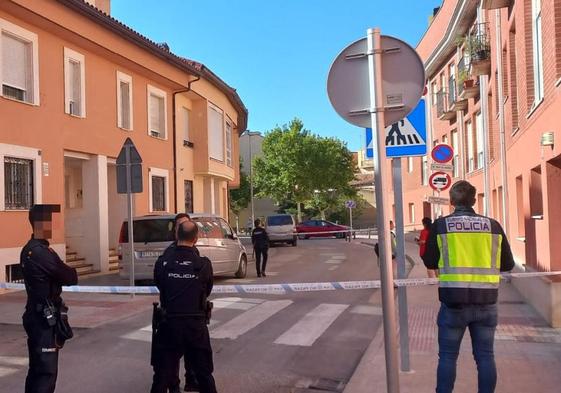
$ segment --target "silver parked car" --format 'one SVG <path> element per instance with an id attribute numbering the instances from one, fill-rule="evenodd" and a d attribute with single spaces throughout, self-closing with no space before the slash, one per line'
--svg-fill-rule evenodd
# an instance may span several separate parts
<path id="1" fill-rule="evenodd" d="M 292 215 L 286 214 L 278 214 L 274 215 L 268 216 L 266 220 L 266 229 L 271 244 L 282 242 L 288 243 L 293 246 L 297 246 L 297 234 L 295 221 Z"/>
<path id="2" fill-rule="evenodd" d="M 192 214 L 191 218 L 199 227 L 199 240 L 196 245 L 201 255 L 209 258 L 212 262 L 214 275 L 233 275 L 238 278 L 244 278 L 247 273 L 247 255 L 246 250 L 225 220 L 217 216 L 208 214 Z M 133 219 L 135 266 L 135 281 L 153 279 L 154 265 L 157 259 L 174 240 L 173 226 L 175 215 L 147 215 Z M 119 240 L 119 272 L 121 278 L 130 278 L 130 250 L 128 242 L 128 222 L 124 221 L 122 225 Z"/>

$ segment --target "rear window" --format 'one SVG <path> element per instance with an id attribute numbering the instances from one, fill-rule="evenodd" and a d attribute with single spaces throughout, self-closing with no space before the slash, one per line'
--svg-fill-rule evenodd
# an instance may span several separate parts
<path id="1" fill-rule="evenodd" d="M 203 238 L 218 239 L 223 239 L 225 236 L 223 229 L 217 219 L 211 217 L 207 218 L 193 218 L 192 220 L 198 225 L 199 229 L 199 237 Z"/>
<path id="2" fill-rule="evenodd" d="M 293 221 L 292 216 L 286 215 L 283 215 L 279 216 L 269 216 L 267 219 L 267 225 L 270 226 L 276 226 L 293 225 Z"/>
<path id="3" fill-rule="evenodd" d="M 135 243 L 170 242 L 174 240 L 174 234 L 173 229 L 174 219 L 151 219 L 149 220 L 137 220 L 133 222 L 134 240 Z M 122 232 L 123 234 L 122 239 L 124 243 L 128 243 L 128 222 L 124 221 Z"/>

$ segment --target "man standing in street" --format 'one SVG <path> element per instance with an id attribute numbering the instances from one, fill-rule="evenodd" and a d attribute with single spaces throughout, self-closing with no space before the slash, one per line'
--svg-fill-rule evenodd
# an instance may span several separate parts
<path id="1" fill-rule="evenodd" d="M 66 318 L 67 309 L 61 299 L 62 286 L 77 284 L 77 271 L 65 264 L 53 249 L 49 247 L 48 239 L 52 238 L 52 213 L 60 213 L 60 205 L 33 205 L 29 212 L 29 220 L 33 230 L 31 238 L 21 251 L 20 264 L 22 268 L 27 296 L 27 301 L 25 311 L 23 315 L 23 325 L 28 337 L 27 341 L 29 357 L 29 369 L 25 384 L 25 393 L 51 393 L 55 391 L 58 369 L 58 352 L 68 337 L 61 337 L 57 332 L 57 325 L 60 326 L 61 318 Z"/>
<path id="2" fill-rule="evenodd" d="M 458 181 L 452 187 L 449 194 L 451 203 L 455 208 L 453 214 L 436 220 L 430 233 L 424 260 L 427 269 L 439 269 L 439 298 L 442 304 L 437 318 L 438 328 L 439 356 L 436 393 L 449 393 L 453 391 L 456 375 L 456 365 L 462 339 L 466 329 L 469 328 L 472 341 L 473 353 L 478 368 L 478 393 L 494 393 L 497 380 L 497 374 L 494 356 L 494 338 L 498 317 L 497 302 L 501 271 L 510 271 L 515 266 L 511 250 L 503 229 L 498 222 L 490 218 L 476 214 L 472 207 L 475 203 L 476 188 L 466 181 Z"/>
<path id="3" fill-rule="evenodd" d="M 268 235 L 266 231 L 263 227 L 260 219 L 256 219 L 254 225 L 255 223 L 255 228 L 252 233 L 252 241 L 256 263 L 256 271 L 258 277 L 266 277 L 265 271 L 268 259 L 269 239 Z"/>
<path id="4" fill-rule="evenodd" d="M 183 354 L 196 375 L 201 393 L 216 393 L 215 381 L 212 375 L 213 369 L 212 352 L 207 324 L 207 298 L 212 291 L 213 281 L 212 265 L 209 259 L 198 255 L 195 246 L 198 239 L 198 226 L 189 220 L 179 225 L 177 235 L 177 246 L 161 256 L 155 265 L 154 280 L 160 292 L 160 300 L 165 316 L 156 333 L 160 349 L 160 353 L 155 372 L 151 393 L 164 393 L 176 384 L 179 362 Z"/>

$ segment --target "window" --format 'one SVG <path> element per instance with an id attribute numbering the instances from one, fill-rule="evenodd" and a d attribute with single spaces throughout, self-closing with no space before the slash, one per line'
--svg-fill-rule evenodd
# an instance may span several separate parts
<path id="1" fill-rule="evenodd" d="M 181 107 L 181 118 L 182 122 L 183 138 L 184 142 L 190 142 L 190 135 L 189 131 L 190 123 L 190 110 L 185 107 Z"/>
<path id="2" fill-rule="evenodd" d="M 148 134 L 153 137 L 166 139 L 167 135 L 167 111 L 166 113 L 167 103 L 166 92 L 152 86 L 148 85 Z"/>
<path id="3" fill-rule="evenodd" d="M 188 213 L 193 213 L 194 209 L 193 208 L 193 181 L 188 180 L 184 180 L 184 192 L 185 212 Z"/>
<path id="4" fill-rule="evenodd" d="M 169 176 L 167 170 L 155 168 L 149 168 L 149 207 L 151 212 L 162 211 L 167 211 L 169 204 L 168 180 Z"/>
<path id="5" fill-rule="evenodd" d="M 4 205 L 6 210 L 25 210 L 30 208 L 34 202 L 34 186 L 33 181 L 34 175 L 33 164 L 33 160 L 23 159 L 11 157 L 4 157 Z"/>
<path id="6" fill-rule="evenodd" d="M 408 165 L 408 173 L 412 173 L 413 171 L 413 157 L 408 157 L 407 161 Z"/>
<path id="7" fill-rule="evenodd" d="M 436 81 L 433 81 L 431 84 L 431 93 L 432 99 L 431 101 L 433 106 L 435 106 L 437 102 L 437 96 L 436 94 L 438 90 Z"/>
<path id="8" fill-rule="evenodd" d="M 229 167 L 233 167 L 232 158 L 232 123 L 228 121 L 226 123 L 226 163 Z"/>
<path id="9" fill-rule="evenodd" d="M 409 203 L 409 222 L 410 224 L 414 224 L 415 222 L 415 207 L 414 203 Z"/>
<path id="10" fill-rule="evenodd" d="M 474 147 L 474 139 L 472 122 L 468 121 L 466 124 L 467 142 L 467 157 L 468 163 L 467 161 L 468 172 L 472 172 L 475 168 Z"/>
<path id="11" fill-rule="evenodd" d="M 83 55 L 68 48 L 64 48 L 64 62 L 65 84 L 65 112 L 68 114 L 79 117 L 86 117 L 85 96 L 85 59 Z"/>
<path id="12" fill-rule="evenodd" d="M 37 35 L 4 20 L 0 18 L 0 77 L 2 86 L 1 93 L 3 97 L 37 105 L 39 104 L 39 95 L 38 40 Z"/>
<path id="13" fill-rule="evenodd" d="M 541 4 L 542 0 L 532 0 L 532 24 L 533 46 L 533 62 L 534 84 L 534 105 L 543 99 L 544 91 L 543 60 L 543 46 L 542 33 Z"/>
<path id="14" fill-rule="evenodd" d="M 428 185 L 428 157 L 429 156 L 426 155 L 422 156 L 421 168 L 422 184 L 423 185 Z"/>
<path id="15" fill-rule="evenodd" d="M 133 130 L 132 119 L 133 108 L 132 101 L 132 77 L 121 72 L 117 72 L 117 109 L 118 127 L 128 130 Z"/>
<path id="16" fill-rule="evenodd" d="M 483 168 L 484 162 L 484 145 L 485 141 L 484 139 L 483 120 L 481 112 L 476 113 L 476 137 L 477 159 L 477 169 Z"/>
<path id="17" fill-rule="evenodd" d="M 453 177 L 456 177 L 455 178 L 459 176 L 459 143 L 458 134 L 457 130 L 453 130 L 451 133 L 451 145 L 454 151 L 453 162 Z"/>
<path id="18" fill-rule="evenodd" d="M 235 238 L 234 237 L 233 231 L 227 222 L 222 219 L 219 220 L 219 221 L 223 234 L 224 238 L 231 239 Z"/>
<path id="19" fill-rule="evenodd" d="M 222 111 L 213 105 L 209 103 L 208 110 L 208 115 L 209 143 L 209 157 L 224 162 L 224 134 L 223 115 Z"/>

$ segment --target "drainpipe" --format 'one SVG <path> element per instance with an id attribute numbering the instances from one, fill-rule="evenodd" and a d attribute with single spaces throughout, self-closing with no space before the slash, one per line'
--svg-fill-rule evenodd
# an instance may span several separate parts
<path id="1" fill-rule="evenodd" d="M 460 151 L 458 152 L 459 162 L 459 175 L 461 180 L 465 180 L 465 173 L 466 175 L 465 166 L 465 152 L 464 139 L 465 131 L 464 114 L 464 110 L 457 111 L 457 123 L 458 145 L 456 148 Z M 460 46 L 457 46 L 457 57 L 456 64 L 459 64 L 463 58 Z"/>
<path id="2" fill-rule="evenodd" d="M 483 127 L 483 134 L 484 138 L 483 149 L 483 163 L 484 185 L 484 215 L 488 216 L 490 213 L 490 194 L 489 167 L 489 115 L 488 111 L 489 107 L 487 88 L 488 88 L 488 75 L 479 75 L 480 87 L 480 108 Z M 480 7 L 478 10 L 478 19 L 481 24 L 485 23 L 485 17 L 484 10 Z M 485 25 L 479 25 L 481 26 L 485 29 Z"/>
<path id="3" fill-rule="evenodd" d="M 507 204 L 508 198 L 507 162 L 506 149 L 505 127 L 504 110 L 503 74 L 502 49 L 501 12 L 499 8 L 495 11 L 496 21 L 496 35 L 497 43 L 496 60 L 498 72 L 498 78 L 499 82 L 498 86 L 499 112 L 500 148 L 501 160 L 501 172 L 503 192 L 502 193 L 502 206 L 503 224 L 505 228 L 505 232 L 509 235 L 509 221 Z"/>
<path id="4" fill-rule="evenodd" d="M 202 77 L 198 76 L 194 79 L 189 81 L 186 89 L 179 90 L 172 93 L 172 119 L 173 149 L 173 157 L 174 179 L 174 210 L 176 214 L 178 210 L 178 197 L 177 199 L 178 190 L 177 185 L 178 187 L 177 179 L 178 175 L 177 164 L 177 138 L 176 109 L 176 95 L 181 93 L 185 93 L 191 91 L 191 86 L 193 83 L 198 81 Z"/>

